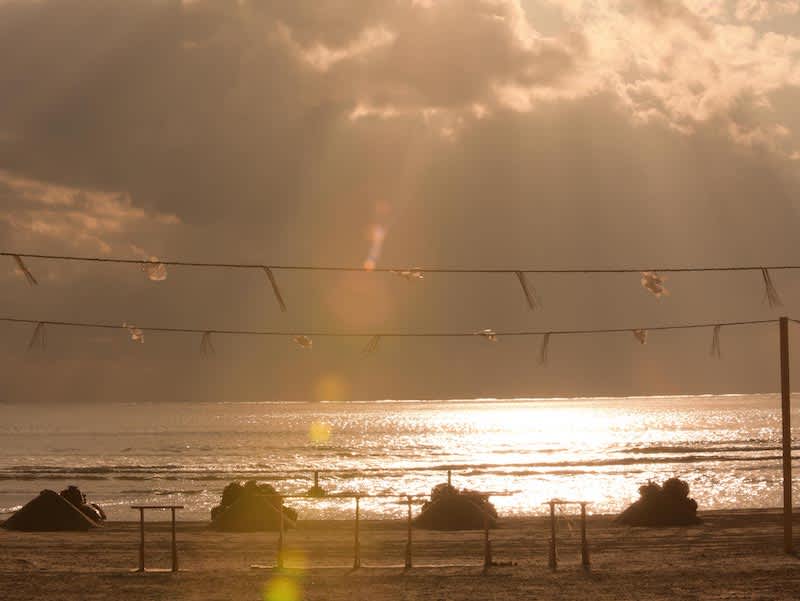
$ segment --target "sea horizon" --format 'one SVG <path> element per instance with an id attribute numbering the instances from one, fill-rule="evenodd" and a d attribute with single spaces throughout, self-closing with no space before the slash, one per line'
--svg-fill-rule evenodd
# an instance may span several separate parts
<path id="1" fill-rule="evenodd" d="M 46 405 L 59 405 L 75 403 L 97 405 L 113 404 L 118 405 L 159 404 L 165 403 L 218 404 L 235 404 L 248 405 L 271 404 L 363 404 L 416 403 L 475 403 L 490 402 L 511 403 L 559 401 L 566 401 L 637 400 L 683 398 L 725 398 L 748 397 L 779 397 L 780 390 L 764 392 L 729 392 L 725 393 L 705 392 L 659 394 L 603 395 L 592 396 L 588 395 L 522 396 L 496 397 L 398 398 L 362 399 L 358 398 L 346 399 L 272 399 L 250 400 L 228 399 L 219 400 L 175 399 L 164 400 L 152 399 L 71 399 L 65 400 L 59 399 L 19 400 L 0 399 L 0 404 L 9 405 L 26 405 L 31 403 Z M 800 392 L 792 391 L 792 397 L 800 396 Z"/>

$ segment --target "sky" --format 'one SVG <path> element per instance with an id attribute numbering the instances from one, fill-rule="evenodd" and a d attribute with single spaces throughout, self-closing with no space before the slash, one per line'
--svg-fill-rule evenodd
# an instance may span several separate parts
<path id="1" fill-rule="evenodd" d="M 2 251 L 246 263 L 396 267 L 579 268 L 799 264 L 796 241 L 800 184 L 800 0 L 329 0 L 321 3 L 290 0 L 0 0 L 0 247 Z M 547 366 L 538 366 L 540 338 L 383 339 L 376 354 L 363 355 L 364 340 L 316 339 L 310 351 L 285 338 L 212 337 L 216 355 L 202 357 L 200 336 L 146 333 L 140 345 L 125 332 L 47 327 L 47 348 L 26 352 L 33 326 L 0 324 L 0 399 L 8 401 L 216 401 L 508 397 L 770 392 L 778 390 L 777 325 L 721 329 L 722 359 L 710 357 L 711 329 L 651 334 L 643 347 L 630 334 L 553 337 Z M 212 329 L 395 331 L 547 330 L 640 327 L 800 316 L 800 272 L 772 273 L 785 307 L 769 308 L 759 272 L 668 275 L 669 296 L 657 299 L 640 285 L 639 275 L 532 275 L 543 308 L 530 312 L 513 275 L 428 275 L 410 282 L 391 274 L 275 272 L 289 310 L 280 312 L 263 272 L 170 269 L 165 281 L 152 281 L 136 266 L 25 261 L 41 285 L 29 286 L 10 258 L 0 261 L 0 316 Z"/>

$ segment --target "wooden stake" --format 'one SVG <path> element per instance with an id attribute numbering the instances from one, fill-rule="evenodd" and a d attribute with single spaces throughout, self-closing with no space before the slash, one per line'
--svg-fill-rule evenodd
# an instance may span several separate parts
<path id="1" fill-rule="evenodd" d="M 284 515 L 282 503 L 281 499 L 279 509 L 279 533 L 278 542 L 277 565 L 279 569 L 284 569 Z"/>
<path id="2" fill-rule="evenodd" d="M 145 537 L 144 532 L 144 508 L 139 508 L 140 516 L 140 536 L 139 559 L 139 565 L 138 572 L 145 572 L 145 552 L 144 541 Z"/>
<path id="3" fill-rule="evenodd" d="M 783 480 L 783 515 L 784 549 L 786 553 L 793 553 L 792 528 L 792 465 L 791 448 L 792 444 L 791 429 L 791 398 L 789 352 L 788 317 L 781 317 L 779 322 L 780 332 L 781 397 Z"/>
<path id="4" fill-rule="evenodd" d="M 488 513 L 484 511 L 484 563 L 483 570 L 485 574 L 488 571 L 492 564 L 491 543 L 489 537 L 489 522 Z"/>
<path id="5" fill-rule="evenodd" d="M 590 566 L 590 561 L 587 535 L 586 512 L 586 502 L 580 502 L 581 510 L 581 551 L 582 565 L 585 570 L 588 570 Z"/>
<path id="6" fill-rule="evenodd" d="M 355 519 L 354 542 L 354 557 L 353 570 L 357 569 L 361 567 L 359 532 L 359 524 L 360 516 L 359 518 L 360 497 L 356 496 L 355 499 L 356 503 L 355 508 Z"/>
<path id="7" fill-rule="evenodd" d="M 178 572 L 179 568 L 178 561 L 176 539 L 176 511 L 175 507 L 171 507 L 171 532 L 172 536 L 171 540 L 172 560 L 172 572 Z"/>
<path id="8" fill-rule="evenodd" d="M 557 569 L 556 533 L 555 501 L 549 501 L 550 511 L 551 531 L 549 555 L 549 568 L 554 571 Z"/>
<path id="9" fill-rule="evenodd" d="M 410 496 L 407 499 L 407 540 L 405 556 L 405 569 L 409 569 L 412 568 L 412 500 Z"/>

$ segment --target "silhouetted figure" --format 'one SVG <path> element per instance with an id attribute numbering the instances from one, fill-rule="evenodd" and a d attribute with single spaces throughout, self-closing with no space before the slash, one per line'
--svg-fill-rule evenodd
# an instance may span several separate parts
<path id="1" fill-rule="evenodd" d="M 689 486 L 687 482 L 674 477 L 667 480 L 661 486 L 653 482 L 649 482 L 639 488 L 640 498 L 620 514 L 616 521 L 623 524 L 635 526 L 663 526 L 692 525 L 702 522 L 697 516 L 697 502 L 689 497 Z"/>

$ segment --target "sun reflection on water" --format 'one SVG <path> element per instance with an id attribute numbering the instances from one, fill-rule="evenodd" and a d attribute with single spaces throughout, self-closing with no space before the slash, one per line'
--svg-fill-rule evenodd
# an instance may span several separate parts
<path id="1" fill-rule="evenodd" d="M 320 486 L 330 493 L 427 494 L 453 470 L 453 484 L 461 488 L 514 493 L 492 499 L 502 515 L 545 513 L 544 502 L 552 498 L 588 501 L 590 513 L 617 512 L 638 495 L 638 487 L 650 479 L 661 481 L 676 474 L 688 481 L 701 509 L 777 506 L 781 501 L 780 414 L 776 396 L 686 397 L 634 399 L 328 403 L 211 403 L 202 406 L 160 403 L 157 419 L 137 405 L 59 409 L 17 408 L 0 410 L 0 466 L 0 507 L 14 507 L 26 499 L 25 485 L 48 486 L 49 480 L 91 482 L 91 495 L 109 509 L 112 519 L 126 519 L 125 509 L 133 502 L 176 502 L 186 505 L 185 517 L 204 520 L 230 480 L 256 479 L 272 483 L 284 494 L 302 494 L 312 486 L 314 469 L 320 471 Z M 353 518 L 353 501 L 330 499 L 291 501 L 303 518 Z M 405 517 L 405 506 L 396 499 L 362 499 L 363 518 Z M 77 456 L 62 449 L 82 449 Z"/>

